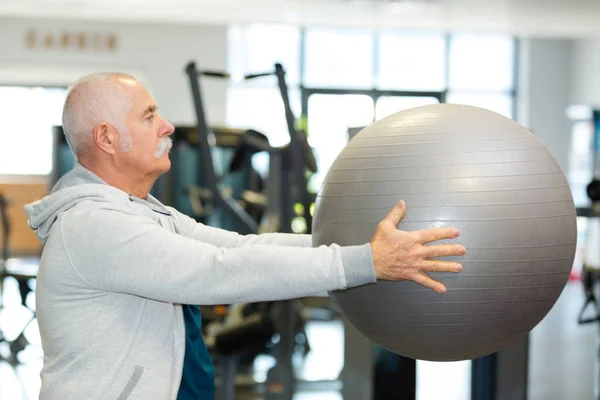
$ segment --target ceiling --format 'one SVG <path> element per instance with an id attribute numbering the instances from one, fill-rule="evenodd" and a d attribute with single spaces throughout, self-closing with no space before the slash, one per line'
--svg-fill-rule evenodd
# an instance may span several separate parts
<path id="1" fill-rule="evenodd" d="M 600 2 L 596 0 L 0 0 L 0 16 L 40 17 L 171 23 L 176 22 L 184 23 L 225 24 L 236 22 L 282 22 L 306 25 L 334 25 L 372 27 L 390 27 L 445 30 L 494 31 L 507 32 L 524 36 L 578 37 L 600 36 Z"/>

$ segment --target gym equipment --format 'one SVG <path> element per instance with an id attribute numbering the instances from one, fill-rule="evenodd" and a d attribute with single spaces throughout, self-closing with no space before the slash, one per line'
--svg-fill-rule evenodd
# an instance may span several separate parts
<path id="1" fill-rule="evenodd" d="M 190 165 L 198 165 L 199 159 L 197 148 L 198 136 L 194 127 L 184 126 L 176 126 L 172 136 L 173 144 L 170 157 L 172 162 L 171 170 L 158 178 L 150 193 L 163 203 L 172 206 L 181 212 L 194 218 L 199 222 L 232 230 L 238 228 L 211 207 L 210 191 L 203 190 L 204 184 L 202 170 L 188 167 Z M 245 209 L 255 221 L 260 218 L 263 206 L 259 204 L 261 199 L 257 197 L 256 191 L 261 190 L 260 177 L 249 168 L 250 160 L 244 159 L 250 152 L 242 145 L 240 137 L 248 132 L 242 130 L 219 127 L 210 127 L 215 139 L 215 157 L 221 161 L 216 166 L 219 171 L 223 171 L 217 179 L 219 184 L 233 189 L 231 197 L 238 198 L 246 203 Z M 62 126 L 53 126 L 53 166 L 50 176 L 50 187 L 54 186 L 59 179 L 73 168 L 76 159 L 67 143 Z M 251 133 L 260 138 L 261 133 Z M 225 171 L 230 172 L 225 177 Z"/>
<path id="2" fill-rule="evenodd" d="M 172 136 L 173 144 L 170 157 L 171 161 L 171 170 L 163 176 L 160 193 L 161 201 L 192 217 L 197 221 L 208 225 L 239 232 L 247 230 L 247 224 L 240 224 L 238 220 L 230 218 L 218 207 L 212 193 L 206 186 L 206 174 L 202 168 L 198 147 L 198 136 L 196 128 L 185 126 L 176 126 Z M 266 147 L 268 142 L 265 136 L 256 131 L 216 127 L 210 127 L 215 143 L 212 154 L 217 184 L 225 195 L 238 203 L 257 225 L 263 216 L 266 204 L 263 194 L 264 180 L 252 166 L 252 156 L 259 151 L 247 145 L 242 138 L 249 136 Z"/>
<path id="3" fill-rule="evenodd" d="M 268 143 L 256 137 L 256 131 L 249 130 L 239 138 L 245 146 L 254 152 L 267 151 L 269 155 L 269 175 L 267 183 L 267 208 L 263 228 L 246 214 L 234 199 L 226 195 L 219 186 L 212 153 L 214 146 L 213 134 L 207 123 L 199 80 L 200 76 L 224 79 L 229 79 L 229 74 L 225 72 L 198 70 L 194 62 L 190 62 L 186 67 L 194 102 L 197 121 L 198 144 L 200 165 L 198 169 L 202 171 L 205 187 L 211 194 L 215 209 L 223 210 L 231 219 L 239 221 L 242 226 L 238 232 L 242 233 L 271 232 L 292 232 L 292 222 L 296 215 L 294 208 L 297 203 L 301 204 L 305 210 L 309 210 L 313 199 L 308 192 L 305 170 L 317 171 L 316 161 L 308 143 L 306 135 L 294 127 L 295 121 L 290 105 L 287 84 L 285 80 L 285 72 L 281 64 L 275 64 L 274 70 L 265 73 L 251 74 L 244 76 L 248 80 L 273 75 L 277 77 L 280 92 L 283 102 L 290 141 L 288 145 L 278 148 L 271 147 Z M 311 214 L 307 211 L 303 214 L 308 230 L 312 223 Z"/>
<path id="4" fill-rule="evenodd" d="M 9 241 L 11 230 L 11 225 L 8 213 L 9 200 L 0 192 L 0 229 L 2 233 L 2 246 L 0 254 L 0 311 L 3 307 L 3 297 L 4 281 L 8 278 L 12 278 L 17 282 L 21 299 L 21 304 L 31 311 L 31 316 L 28 321 L 22 328 L 19 334 L 13 340 L 8 340 L 0 328 L 0 343 L 4 342 L 8 343 L 9 354 L 5 357 L 0 356 L 0 361 L 7 361 L 10 365 L 15 366 L 19 364 L 18 354 L 28 346 L 29 342 L 25 335 L 25 331 L 36 318 L 35 310 L 30 309 L 27 305 L 26 301 L 28 294 L 32 292 L 29 282 L 37 277 L 37 267 L 34 271 L 26 265 L 21 265 L 16 262 L 16 266 L 10 263 Z"/>
<path id="5" fill-rule="evenodd" d="M 591 125 L 593 129 L 592 139 L 590 144 L 593 151 L 592 179 L 586 188 L 586 193 L 590 202 L 589 207 L 577 207 L 577 216 L 587 219 L 587 240 L 582 269 L 581 278 L 585 299 L 577 318 L 579 325 L 600 322 L 600 304 L 598 300 L 600 296 L 600 218 L 600 110 L 593 110 Z M 600 399 L 600 360 L 596 366 L 596 381 L 594 387 L 594 399 Z M 587 308 L 591 309 L 592 316 L 585 317 Z"/>
<path id="6" fill-rule="evenodd" d="M 558 164 L 543 144 L 529 131 L 514 121 L 493 112 L 476 107 L 450 104 L 435 104 L 402 111 L 372 124 L 352 139 L 333 164 L 317 197 L 313 228 L 313 245 L 329 244 L 354 245 L 370 242 L 379 222 L 402 197 L 407 203 L 407 213 L 398 228 L 411 231 L 434 227 L 453 226 L 461 230 L 460 242 L 469 250 L 464 257 L 446 257 L 461 262 L 465 268 L 459 274 L 438 273 L 431 276 L 444 282 L 448 290 L 444 296 L 411 281 L 385 282 L 330 293 L 344 315 L 359 331 L 384 348 L 409 358 L 436 361 L 449 361 L 473 359 L 493 353 L 526 335 L 547 313 L 554 304 L 567 281 L 575 255 L 576 235 L 576 215 L 570 189 Z"/>
<path id="7" fill-rule="evenodd" d="M 223 191 L 219 184 L 214 166 L 213 155 L 214 140 L 206 120 L 199 77 L 229 79 L 229 74 L 224 72 L 198 70 L 194 62 L 189 62 L 186 68 L 196 113 L 200 170 L 202 171 L 205 188 L 209 194 L 214 210 L 221 210 L 239 227 L 238 233 L 282 232 L 293 233 L 292 223 L 296 215 L 295 205 L 300 203 L 305 211 L 303 216 L 309 233 L 312 222 L 309 210 L 312 203 L 305 174 L 306 170 L 316 171 L 316 162 L 305 135 L 294 127 L 295 120 L 290 105 L 284 69 L 281 64 L 275 64 L 274 70 L 264 73 L 246 75 L 245 79 L 255 79 L 275 74 L 283 102 L 290 141 L 288 145 L 276 148 L 270 146 L 250 131 L 240 137 L 241 142 L 252 151 L 267 151 L 269 155 L 269 175 L 267 181 L 267 203 L 263 221 L 259 223 L 252 219 L 237 201 Z M 295 338 L 298 326 L 298 316 L 295 310 L 296 301 L 290 300 L 273 303 L 274 311 L 269 313 L 273 319 L 273 324 L 280 338 L 275 350 L 277 364 L 268 372 L 265 397 L 269 400 L 281 399 L 291 400 L 295 389 L 295 379 L 293 371 L 292 356 L 296 346 Z M 222 365 L 221 394 L 224 400 L 232 399 L 234 394 L 235 359 L 229 356 Z"/>
<path id="8" fill-rule="evenodd" d="M 49 187 L 52 188 L 57 183 L 60 178 L 71 170 L 75 164 L 76 158 L 69 146 L 62 126 L 53 126 L 52 130 L 53 132 L 53 159 L 52 170 L 49 179 Z"/>

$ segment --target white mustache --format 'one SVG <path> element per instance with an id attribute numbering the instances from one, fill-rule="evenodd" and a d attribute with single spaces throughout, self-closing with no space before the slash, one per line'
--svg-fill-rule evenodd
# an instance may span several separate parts
<path id="1" fill-rule="evenodd" d="M 173 143 L 171 137 L 165 137 L 160 140 L 158 149 L 157 150 L 155 154 L 156 159 L 160 159 L 165 153 L 170 151 L 172 147 Z"/>

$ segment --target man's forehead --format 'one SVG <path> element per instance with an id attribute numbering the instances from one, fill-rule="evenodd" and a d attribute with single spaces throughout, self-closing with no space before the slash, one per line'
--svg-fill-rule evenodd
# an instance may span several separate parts
<path id="1" fill-rule="evenodd" d="M 158 106 L 155 100 L 146 88 L 140 83 L 136 81 L 129 81 L 125 86 L 130 97 L 133 103 L 133 107 L 132 111 L 138 114 L 146 114 L 150 112 L 154 112 L 158 110 Z"/>

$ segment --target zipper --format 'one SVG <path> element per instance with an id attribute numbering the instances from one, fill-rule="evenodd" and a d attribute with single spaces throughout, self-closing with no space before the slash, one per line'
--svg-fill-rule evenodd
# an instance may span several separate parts
<path id="1" fill-rule="evenodd" d="M 161 210 L 157 209 L 150 204 L 145 200 L 136 197 L 130 194 L 129 193 L 129 197 L 130 201 L 140 203 L 144 205 L 154 212 L 162 215 L 171 217 L 172 215 L 169 211 Z"/>

